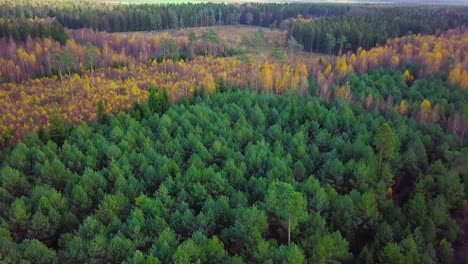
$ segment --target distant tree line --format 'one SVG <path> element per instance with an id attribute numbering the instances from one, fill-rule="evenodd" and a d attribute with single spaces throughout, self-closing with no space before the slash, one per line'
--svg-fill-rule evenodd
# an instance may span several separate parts
<path id="1" fill-rule="evenodd" d="M 448 9 L 437 9 L 415 8 L 408 9 L 398 8 L 384 8 L 366 15 L 352 16 L 347 15 L 326 17 L 314 20 L 298 19 L 293 20 L 290 24 L 288 33 L 304 46 L 304 50 L 331 54 L 350 50 L 355 51 L 360 47 L 367 49 L 371 48 L 379 44 L 384 44 L 388 38 L 393 38 L 400 37 L 407 34 L 430 34 L 468 24 L 468 16 L 466 13 Z"/>
<path id="2" fill-rule="evenodd" d="M 342 15 L 351 10 L 350 6 L 322 4 L 290 4 L 286 5 L 278 4 L 246 4 L 238 5 L 207 3 L 201 4 L 153 5 L 148 4 L 142 5 L 129 5 L 101 6 L 65 3 L 59 6 L 51 5 L 47 6 L 19 5 L 14 8 L 10 5 L 0 5 L 0 17 L 16 18 L 55 17 L 66 27 L 75 29 L 84 27 L 102 31 L 115 32 L 175 29 L 175 28 L 241 24 L 268 27 L 273 26 L 278 28 L 283 20 L 297 16 L 314 17 L 328 15 Z"/>
<path id="3" fill-rule="evenodd" d="M 359 5 L 316 4 L 306 3 L 282 4 L 219 4 L 215 3 L 195 4 L 188 4 L 102 5 L 66 2 L 62 4 L 39 5 L 21 4 L 14 5 L 8 4 L 0 5 L 0 17 L 7 18 L 9 22 L 4 35 L 23 40 L 28 35 L 44 35 L 44 29 L 30 30 L 37 25 L 27 19 L 48 18 L 56 18 L 64 27 L 73 29 L 90 28 L 100 31 L 115 32 L 162 30 L 190 27 L 198 27 L 222 25 L 244 25 L 289 28 L 289 36 L 294 37 L 306 50 L 327 53 L 336 53 L 340 51 L 355 50 L 360 47 L 367 49 L 383 43 L 389 38 L 402 36 L 409 33 L 420 34 L 430 34 L 468 24 L 468 8 L 419 7 L 415 8 L 401 7 L 378 7 Z M 59 30 L 58 23 L 54 22 L 52 32 Z M 59 33 L 56 38 L 62 38 Z"/>
<path id="4" fill-rule="evenodd" d="M 20 18 L 16 19 L 0 19 L 0 38 L 6 37 L 12 39 L 16 41 L 25 41 L 28 37 L 35 38 L 41 38 L 50 37 L 55 40 L 59 42 L 63 45 L 68 38 L 67 34 L 64 29 L 61 23 L 55 19 L 33 19 Z"/>

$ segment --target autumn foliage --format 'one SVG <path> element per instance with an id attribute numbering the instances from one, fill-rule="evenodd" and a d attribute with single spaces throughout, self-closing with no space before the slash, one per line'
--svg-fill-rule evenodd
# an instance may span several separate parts
<path id="1" fill-rule="evenodd" d="M 329 76 L 333 71 L 335 79 L 341 79 L 346 76 L 349 72 L 354 71 L 359 74 L 364 74 L 370 69 L 381 67 L 386 67 L 398 69 L 409 63 L 417 63 L 420 67 L 419 72 L 413 73 L 409 72 L 405 72 L 405 78 L 409 81 L 415 76 L 422 76 L 426 74 L 436 74 L 442 71 L 449 73 L 449 77 L 452 83 L 457 84 L 463 89 L 467 89 L 465 77 L 468 75 L 468 57 L 464 55 L 468 47 L 468 27 L 462 27 L 457 29 L 447 31 L 438 35 L 416 35 L 406 36 L 401 38 L 389 39 L 385 45 L 366 50 L 359 48 L 356 53 L 350 53 L 334 58 L 330 57 L 329 62 L 332 65 L 325 63 L 315 66 L 317 70 L 321 71 L 325 76 Z"/>
<path id="2" fill-rule="evenodd" d="M 68 30 L 70 38 L 64 46 L 50 37 L 42 38 L 35 38 L 27 37 L 24 42 L 17 42 L 10 38 L 0 38 L 0 81 L 18 82 L 37 77 L 56 75 L 59 68 L 65 64 L 69 65 L 71 71 L 81 73 L 91 68 L 117 67 L 130 64 L 147 63 L 153 60 L 173 59 L 178 60 L 182 59 L 186 60 L 209 52 L 222 56 L 231 55 L 232 50 L 222 43 L 216 43 L 204 40 L 200 37 L 191 40 L 186 36 L 172 37 L 167 34 L 148 35 L 112 34 L 96 32 L 90 29 Z M 59 56 L 65 52 L 70 53 L 71 57 L 67 62 Z"/>
<path id="3" fill-rule="evenodd" d="M 194 36 L 188 31 L 177 36 L 165 34 L 112 34 L 96 32 L 89 29 L 72 30 L 68 32 L 71 37 L 64 46 L 49 38 L 28 39 L 20 44 L 7 38 L 0 39 L 0 61 L 1 84 L 0 95 L 2 113 L 0 132 L 16 131 L 18 137 L 22 137 L 25 132 L 35 130 L 40 126 L 47 126 L 50 115 L 55 107 L 59 108 L 62 116 L 69 122 L 76 124 L 83 121 L 96 119 L 96 104 L 102 99 L 107 112 L 129 109 L 135 102 L 146 100 L 149 86 L 166 87 L 173 102 L 191 96 L 196 90 L 203 89 L 207 94 L 215 91 L 219 80 L 230 86 L 244 88 L 249 86 L 264 91 L 279 94 L 296 90 L 305 93 L 309 87 L 308 80 L 311 76 L 319 83 L 317 94 L 328 101 L 337 98 L 352 102 L 356 100 L 351 86 L 345 79 L 352 73 L 363 74 L 372 69 L 383 67 L 404 70 L 403 77 L 409 85 L 426 75 L 447 72 L 449 82 L 467 90 L 468 57 L 463 55 L 468 47 L 468 28 L 464 27 L 434 35 L 414 35 L 388 40 L 386 45 L 367 50 L 360 49 L 355 53 L 349 53 L 338 56 L 311 56 L 305 53 L 297 54 L 286 60 L 271 56 L 266 52 L 256 55 L 250 52 L 237 56 L 232 51 L 242 41 L 212 41 L 199 31 Z M 404 98 L 394 103 L 393 98 L 376 98 L 368 93 L 364 105 L 366 109 L 397 110 L 402 114 L 416 116 L 420 121 L 437 122 L 438 107 L 426 108 L 410 108 Z M 406 67 L 410 63 L 419 65 L 418 72 L 410 72 Z M 267 37 L 261 45 L 264 49 L 270 41 Z M 52 76 L 45 78 L 32 79 L 41 76 Z"/>
<path id="4" fill-rule="evenodd" d="M 64 90 L 62 91 L 60 82 L 57 77 L 35 79 L 19 83 L 8 83 L 0 84 L 0 100 L 4 103 L 0 106 L 2 114 L 0 117 L 1 131 L 10 130 L 16 130 L 18 138 L 23 136 L 25 132 L 35 130 L 40 126 L 47 126 L 54 107 L 59 107 L 61 114 L 67 121 L 77 124 L 82 121 L 95 119 L 97 114 L 97 105 L 99 101 L 103 101 L 107 112 L 114 112 L 131 108 L 134 102 L 147 99 L 149 86 L 167 87 L 171 101 L 177 101 L 185 97 L 190 97 L 198 89 L 203 89 L 207 94 L 212 93 L 216 90 L 216 81 L 222 79 L 229 85 L 244 88 L 255 83 L 255 65 L 244 64 L 239 58 L 225 58 L 199 57 L 189 62 L 165 60 L 160 63 L 154 61 L 148 64 L 132 64 L 118 68 L 106 68 L 92 73 L 86 70 L 82 75 L 74 74 L 70 76 L 64 77 Z M 270 78 L 271 91 L 278 94 L 293 90 L 306 90 L 308 73 L 305 65 L 300 63 L 296 66 L 265 61 L 263 66 L 261 79 Z M 272 74 L 266 74 L 268 69 Z"/>

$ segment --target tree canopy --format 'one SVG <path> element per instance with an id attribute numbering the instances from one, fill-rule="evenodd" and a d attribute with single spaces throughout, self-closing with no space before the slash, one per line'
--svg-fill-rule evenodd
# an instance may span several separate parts
<path id="1" fill-rule="evenodd" d="M 260 262 L 289 263 L 358 261 L 396 263 L 425 260 L 438 263 L 452 257 L 458 227 L 449 214 L 460 205 L 465 194 L 461 169 L 452 164 L 453 156 L 462 151 L 455 135 L 443 133 L 438 123 L 417 123 L 402 115 L 395 115 L 389 119 L 377 111 L 367 111 L 361 106 L 338 100 L 329 103 L 315 97 L 295 93 L 279 96 L 273 94 L 231 90 L 169 106 L 162 89 L 153 88 L 148 102 L 143 102 L 128 113 L 104 114 L 91 126 L 84 124 L 63 131 L 63 122 L 55 121 L 49 137 L 30 133 L 19 143 L 1 152 L 0 219 L 0 255 L 3 261 L 16 263 L 22 260 L 38 263 L 114 262 L 181 263 Z M 392 162 L 384 162 L 378 174 L 379 155 Z M 386 195 L 389 184 L 393 189 L 393 196 Z"/>

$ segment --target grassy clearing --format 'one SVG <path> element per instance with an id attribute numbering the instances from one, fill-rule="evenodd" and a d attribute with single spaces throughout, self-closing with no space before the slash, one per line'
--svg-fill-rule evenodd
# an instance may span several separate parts
<path id="1" fill-rule="evenodd" d="M 249 26 L 241 25 L 235 26 L 229 25 L 231 26 L 221 26 L 201 27 L 191 28 L 177 29 L 158 31 L 141 31 L 137 32 L 115 33 L 111 34 L 136 35 L 134 36 L 142 35 L 150 37 L 155 36 L 160 36 L 164 34 L 169 34 L 170 37 L 188 37 L 191 32 L 195 32 L 199 38 L 206 30 L 214 30 L 217 34 L 222 42 L 228 46 L 232 46 L 239 45 L 243 36 L 246 36 L 248 38 L 253 38 L 256 32 L 260 29 L 262 29 L 264 33 L 266 39 L 271 40 L 278 44 L 278 45 L 282 45 L 285 41 L 286 31 L 282 31 L 277 29 L 272 29 L 262 28 L 254 26 Z"/>
<path id="2" fill-rule="evenodd" d="M 205 31 L 213 29 L 218 35 L 220 40 L 226 47 L 235 48 L 241 46 L 242 36 L 245 36 L 250 39 L 254 38 L 255 34 L 259 29 L 263 30 L 266 39 L 263 49 L 263 54 L 269 54 L 269 48 L 267 44 L 271 41 L 278 47 L 288 54 L 286 31 L 277 29 L 271 29 L 254 26 L 238 25 L 230 25 L 228 26 L 220 26 L 202 27 L 178 29 L 158 31 L 148 31 L 109 33 L 112 34 L 116 34 L 126 36 L 140 36 L 142 35 L 152 39 L 155 36 L 162 36 L 163 34 L 167 34 L 171 37 L 177 38 L 180 37 L 189 37 L 190 32 L 195 32 L 199 39 Z M 296 50 L 296 56 L 304 58 L 308 65 L 311 64 L 318 63 L 319 58 L 324 58 L 331 61 L 335 56 L 317 53 L 305 52 L 302 51 L 298 52 Z"/>

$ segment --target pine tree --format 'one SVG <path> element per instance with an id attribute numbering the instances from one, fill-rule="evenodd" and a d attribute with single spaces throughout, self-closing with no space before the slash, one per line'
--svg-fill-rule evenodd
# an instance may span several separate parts
<path id="1" fill-rule="evenodd" d="M 66 123 L 66 121 L 61 117 L 57 108 L 54 111 L 50 120 L 50 139 L 56 143 L 60 146 L 64 143 L 65 140 L 68 136 L 70 132 L 70 125 Z"/>
<path id="2" fill-rule="evenodd" d="M 294 230 L 298 224 L 303 218 L 305 216 L 306 208 L 306 201 L 304 197 L 301 193 L 295 191 L 290 184 L 281 182 L 277 182 L 270 186 L 265 202 L 268 209 L 273 212 L 283 221 L 287 221 L 288 239 L 288 245 L 291 241 L 291 230 Z"/>
<path id="3" fill-rule="evenodd" d="M 150 86 L 150 91 L 148 101 L 149 107 L 151 111 L 151 112 L 160 114 L 161 115 L 165 113 L 168 110 L 169 106 L 169 96 L 166 88 L 165 88 L 161 90 L 156 88 L 157 87 L 152 86 L 151 88 Z"/>
<path id="4" fill-rule="evenodd" d="M 383 123 L 378 129 L 374 139 L 377 149 L 379 153 L 379 164 L 378 162 L 379 173 L 381 170 L 382 161 L 385 157 L 389 159 L 393 158 L 397 150 L 398 144 L 398 137 L 388 123 Z"/>
<path id="5" fill-rule="evenodd" d="M 105 119 L 106 116 L 104 115 L 106 114 L 105 110 L 105 106 L 103 101 L 101 100 L 99 100 L 97 106 L 97 117 L 98 121 L 102 123 Z"/>

